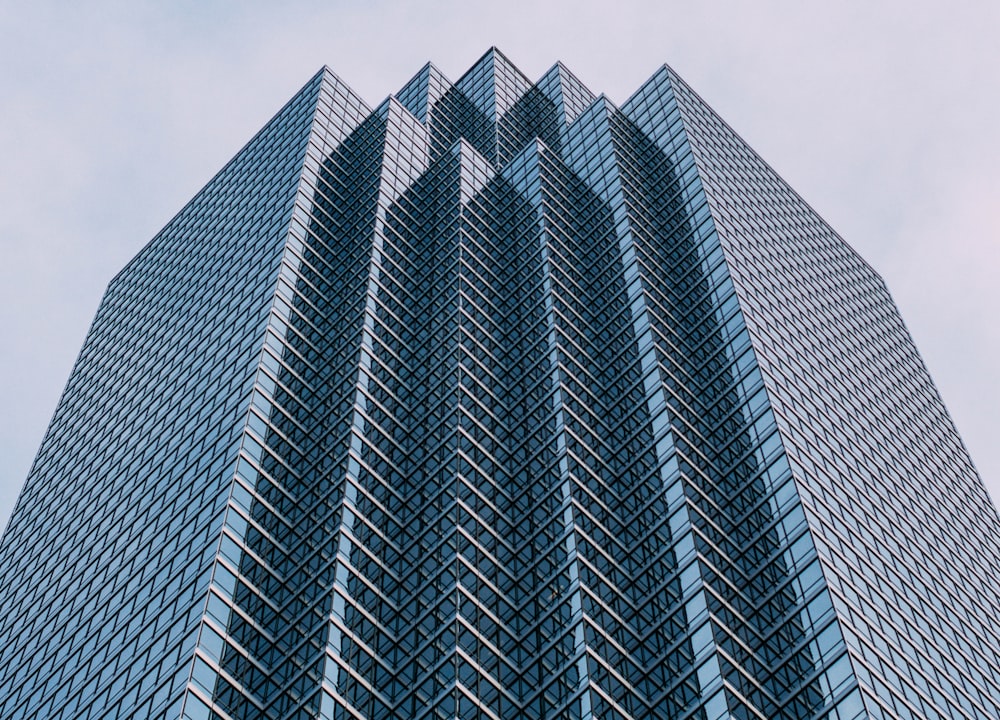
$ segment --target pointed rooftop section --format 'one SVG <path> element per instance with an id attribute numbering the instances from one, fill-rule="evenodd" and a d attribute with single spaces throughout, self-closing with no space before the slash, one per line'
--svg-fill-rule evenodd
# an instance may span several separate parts
<path id="1" fill-rule="evenodd" d="M 452 85 L 445 75 L 429 61 L 425 66 L 404 85 L 395 95 L 399 102 L 411 112 L 421 123 L 426 123 L 430 109 Z"/>
<path id="2" fill-rule="evenodd" d="M 316 112 L 316 125 L 313 132 L 313 142 L 319 155 L 326 156 L 348 136 L 372 111 L 365 101 L 356 93 L 336 74 L 325 64 L 316 75 L 320 80 L 320 89 Z"/>
<path id="3" fill-rule="evenodd" d="M 490 119 L 495 119 L 506 112 L 526 92 L 531 88 L 532 84 L 519 69 L 510 62 L 497 48 L 493 47 L 476 62 L 458 81 L 454 86 L 462 93 L 483 113 Z"/>
<path id="4" fill-rule="evenodd" d="M 557 107 L 561 113 L 566 124 L 573 122 L 584 110 L 592 104 L 597 97 L 559 61 L 535 84 Z"/>

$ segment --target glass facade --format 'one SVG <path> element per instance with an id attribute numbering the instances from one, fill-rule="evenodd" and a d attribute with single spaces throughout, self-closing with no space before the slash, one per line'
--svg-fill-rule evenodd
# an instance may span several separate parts
<path id="1" fill-rule="evenodd" d="M 322 719 L 371 718 L 736 718 L 997 718 L 1000 713 L 1000 523 L 882 281 L 670 68 L 662 68 L 621 107 L 593 94 L 560 63 L 533 83 L 494 48 L 455 83 L 430 64 L 373 110 L 325 68 L 111 281 L 0 546 L 0 718 Z"/>

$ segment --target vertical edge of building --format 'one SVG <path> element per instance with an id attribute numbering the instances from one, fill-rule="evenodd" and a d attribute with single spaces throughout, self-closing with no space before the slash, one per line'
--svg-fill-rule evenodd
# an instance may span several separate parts
<path id="1" fill-rule="evenodd" d="M 854 717 L 862 710 L 860 695 L 780 435 L 704 182 L 697 153 L 667 69 L 662 68 L 625 103 L 616 121 L 621 174 L 628 189 L 632 234 L 656 348 L 672 447 L 667 492 L 684 499 L 676 511 L 696 553 L 712 646 L 698 680 L 720 687 L 721 710 L 706 704 L 709 717 Z"/>
<path id="2" fill-rule="evenodd" d="M 994 622 L 1000 612 L 998 516 L 881 277 L 725 123 L 674 72 L 668 71 L 740 302 L 851 657 L 870 717 L 995 717 L 1000 714 L 1000 682 L 996 662 L 1000 652 L 1000 634 Z"/>

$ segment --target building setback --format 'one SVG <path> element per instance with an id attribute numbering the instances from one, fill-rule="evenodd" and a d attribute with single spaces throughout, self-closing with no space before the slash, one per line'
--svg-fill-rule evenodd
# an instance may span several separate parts
<path id="1" fill-rule="evenodd" d="M 110 283 L 0 545 L 0 718 L 333 719 L 350 718 L 736 718 L 1000 718 L 1000 522 L 881 278 L 667 66 L 620 107 L 594 95 L 559 63 L 534 84 L 494 48 L 454 84 L 431 64 L 373 110 L 327 69 L 321 70 Z"/>

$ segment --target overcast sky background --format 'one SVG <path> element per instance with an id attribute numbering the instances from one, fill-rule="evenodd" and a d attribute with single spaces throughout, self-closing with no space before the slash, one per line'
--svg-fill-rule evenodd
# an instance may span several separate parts
<path id="1" fill-rule="evenodd" d="M 1000 4 L 989 2 L 694 2 L 526 2 L 513 0 L 489 2 L 264 2 L 193 0 L 170 2 L 0 2 L 0 295 L 2 402 L 0 413 L 0 528 L 4 527 L 108 281 L 324 63 L 374 106 L 431 59 L 454 81 L 491 45 L 496 45 L 531 77 L 538 78 L 560 58 L 593 90 L 621 103 L 664 62 L 671 64 L 833 227 L 883 274 L 992 495 L 1000 498 L 999 324 L 994 318 L 1000 298 Z"/>

